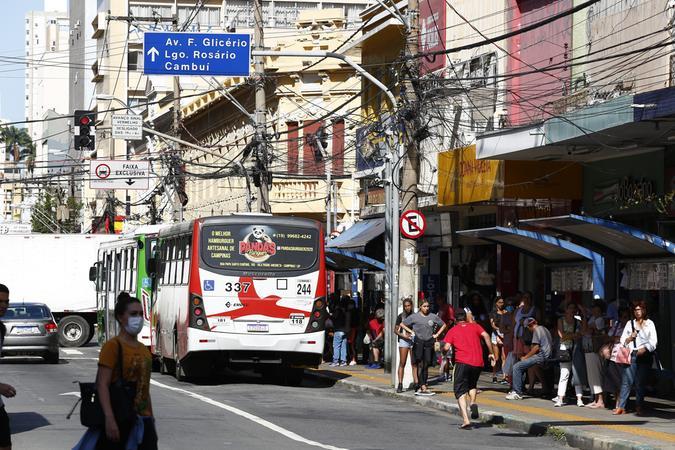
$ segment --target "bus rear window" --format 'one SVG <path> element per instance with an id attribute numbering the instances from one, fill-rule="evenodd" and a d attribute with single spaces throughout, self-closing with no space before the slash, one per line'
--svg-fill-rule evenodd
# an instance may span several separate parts
<path id="1" fill-rule="evenodd" d="M 313 229 L 279 225 L 251 225 L 230 224 L 205 226 L 202 230 L 201 251 L 203 261 L 212 268 L 227 270 L 256 271 L 272 271 L 305 270 L 314 266 L 317 260 L 319 240 L 317 230 Z"/>

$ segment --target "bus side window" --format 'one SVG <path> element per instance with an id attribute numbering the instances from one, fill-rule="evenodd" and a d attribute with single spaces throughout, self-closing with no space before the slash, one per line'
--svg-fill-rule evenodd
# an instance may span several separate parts
<path id="1" fill-rule="evenodd" d="M 177 237 L 175 243 L 176 241 L 176 253 L 175 276 L 175 285 L 181 285 L 183 281 L 182 279 L 183 267 L 183 255 L 184 251 L 183 246 L 183 237 Z"/>
<path id="2" fill-rule="evenodd" d="M 125 248 L 120 251 L 120 291 L 127 291 L 128 267 L 128 250 L 129 249 Z"/>
<path id="3" fill-rule="evenodd" d="M 160 256 L 159 258 L 160 262 L 159 266 L 160 268 L 160 278 L 162 286 L 167 284 L 166 271 L 166 267 L 168 264 L 167 251 L 168 243 L 165 239 L 161 243 L 159 252 Z"/>
<path id="4" fill-rule="evenodd" d="M 169 241 L 167 258 L 168 260 L 168 268 L 167 266 L 168 274 L 167 279 L 169 285 L 173 285 L 175 282 L 175 269 L 174 271 L 175 263 L 175 239 L 173 238 Z"/>
<path id="5" fill-rule="evenodd" d="M 136 295 L 136 288 L 137 270 L 136 266 L 137 256 L 137 246 L 130 249 L 129 257 L 130 269 L 130 275 L 129 288 L 132 295 Z"/>
<path id="6" fill-rule="evenodd" d="M 185 237 L 184 246 L 184 254 L 183 277 L 183 284 L 186 285 L 189 283 L 190 269 L 191 254 L 190 253 L 190 242 L 191 236 L 189 235 Z"/>

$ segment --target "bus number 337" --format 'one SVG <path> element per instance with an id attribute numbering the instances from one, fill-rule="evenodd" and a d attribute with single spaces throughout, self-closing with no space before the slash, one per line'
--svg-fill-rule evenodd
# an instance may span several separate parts
<path id="1" fill-rule="evenodd" d="M 248 292 L 251 285 L 251 283 L 247 282 L 242 283 L 236 282 L 234 283 L 228 282 L 226 283 L 225 284 L 225 291 L 228 292 L 241 292 L 246 293 Z"/>

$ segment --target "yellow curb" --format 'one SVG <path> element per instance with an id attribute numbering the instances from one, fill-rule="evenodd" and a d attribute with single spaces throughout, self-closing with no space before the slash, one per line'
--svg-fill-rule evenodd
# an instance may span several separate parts
<path id="1" fill-rule="evenodd" d="M 498 400 L 491 398 L 487 398 L 490 394 L 495 395 L 500 395 L 495 392 L 489 392 L 483 391 L 483 393 L 488 395 L 481 398 L 480 403 L 486 405 L 499 407 L 512 410 L 514 409 L 520 412 L 525 412 L 533 415 L 547 417 L 560 420 L 567 420 L 581 422 L 589 422 L 594 425 L 604 428 L 622 432 L 633 435 L 637 435 L 667 442 L 675 443 L 675 435 L 668 433 L 639 428 L 634 425 L 622 425 L 596 424 L 598 418 L 590 418 L 564 413 L 549 410 L 542 408 L 524 405 L 519 401 L 515 409 L 514 404 L 506 401 Z"/>
<path id="2" fill-rule="evenodd" d="M 520 402 L 517 403 L 518 408 L 514 408 L 514 403 L 493 399 L 495 398 L 486 398 L 492 396 L 500 396 L 504 394 L 495 391 L 483 390 L 480 402 L 481 404 L 499 407 L 510 410 L 515 410 L 521 412 L 525 412 L 536 416 L 545 417 L 561 420 L 567 420 L 581 422 L 588 422 L 593 423 L 599 420 L 595 418 L 589 418 L 545 409 L 537 407 L 524 405 Z M 675 443 L 675 434 L 667 433 L 645 429 L 638 428 L 633 425 L 619 425 L 601 424 L 597 426 L 607 429 L 623 432 L 632 435 L 637 435 L 671 443 Z M 353 372 L 334 370 L 328 370 L 340 374 L 371 381 L 385 381 L 387 385 L 390 378 L 376 375 L 366 375 L 359 372 Z M 439 395 L 454 398 L 452 392 L 437 391 Z"/>

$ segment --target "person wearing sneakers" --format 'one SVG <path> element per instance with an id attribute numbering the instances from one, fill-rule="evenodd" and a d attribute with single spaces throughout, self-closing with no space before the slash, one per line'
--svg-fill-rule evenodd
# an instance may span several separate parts
<path id="1" fill-rule="evenodd" d="M 544 363 L 551 355 L 551 348 L 552 338 L 550 333 L 547 328 L 537 324 L 537 320 L 533 317 L 528 317 L 523 320 L 523 326 L 532 332 L 532 344 L 529 352 L 521 357 L 519 361 L 513 367 L 513 390 L 506 395 L 506 400 L 522 400 L 525 386 L 525 375 L 528 369 L 534 365 Z"/>
<path id="2" fill-rule="evenodd" d="M 329 366 L 347 366 L 347 348 L 348 344 L 347 337 L 351 329 L 351 316 L 347 310 L 348 306 L 349 297 L 343 296 L 340 300 L 333 315 L 334 332 L 333 343 L 333 361 Z"/>
<path id="3" fill-rule="evenodd" d="M 455 358 L 454 393 L 457 400 L 463 421 L 459 428 L 465 430 L 472 427 L 469 417 L 469 408 L 473 419 L 478 419 L 479 415 L 476 400 L 478 380 L 483 368 L 483 350 L 481 343 L 481 338 L 488 349 L 491 363 L 494 367 L 496 358 L 492 350 L 491 340 L 489 335 L 479 324 L 467 322 L 467 313 L 461 310 L 456 313 L 456 324 L 446 335 L 444 339 L 446 351 L 453 347 Z"/>
<path id="4" fill-rule="evenodd" d="M 369 369 L 379 369 L 382 367 L 380 363 L 380 358 L 384 348 L 384 318 L 385 312 L 383 308 L 378 308 L 375 312 L 375 317 L 369 321 L 368 326 L 370 337 L 370 347 L 372 358 L 371 363 L 366 367 Z"/>
<path id="5" fill-rule="evenodd" d="M 409 315 L 401 324 L 401 328 L 413 336 L 414 340 L 413 349 L 413 357 L 418 366 L 418 376 L 420 388 L 416 395 L 435 395 L 427 388 L 428 368 L 431 364 L 435 355 L 434 349 L 434 345 L 436 341 L 446 328 L 446 324 L 435 314 L 429 312 L 430 305 L 428 300 L 423 300 L 420 306 L 419 312 Z M 434 332 L 434 327 L 439 327 L 438 331 Z"/>
<path id="6" fill-rule="evenodd" d="M 577 305 L 573 303 L 568 303 L 565 310 L 565 315 L 558 320 L 557 331 L 560 338 L 560 348 L 558 352 L 558 358 L 560 362 L 560 375 L 558 386 L 557 396 L 552 399 L 556 407 L 562 407 L 564 403 L 564 398 L 567 390 L 568 382 L 572 376 L 578 406 L 583 407 L 584 405 L 582 398 L 583 390 L 574 366 L 574 352 L 582 336 L 582 326 L 576 318 L 578 312 Z"/>
<path id="7" fill-rule="evenodd" d="M 396 392 L 401 394 L 403 391 L 402 379 L 403 381 L 405 367 L 410 355 L 414 385 L 416 390 L 418 386 L 418 381 L 417 366 L 412 357 L 411 350 L 413 346 L 413 341 L 412 336 L 401 327 L 401 323 L 409 316 L 413 314 L 413 303 L 411 298 L 407 298 L 403 300 L 403 312 L 398 315 L 394 328 L 394 332 L 398 337 L 399 363 L 398 368 L 398 386 Z"/>

